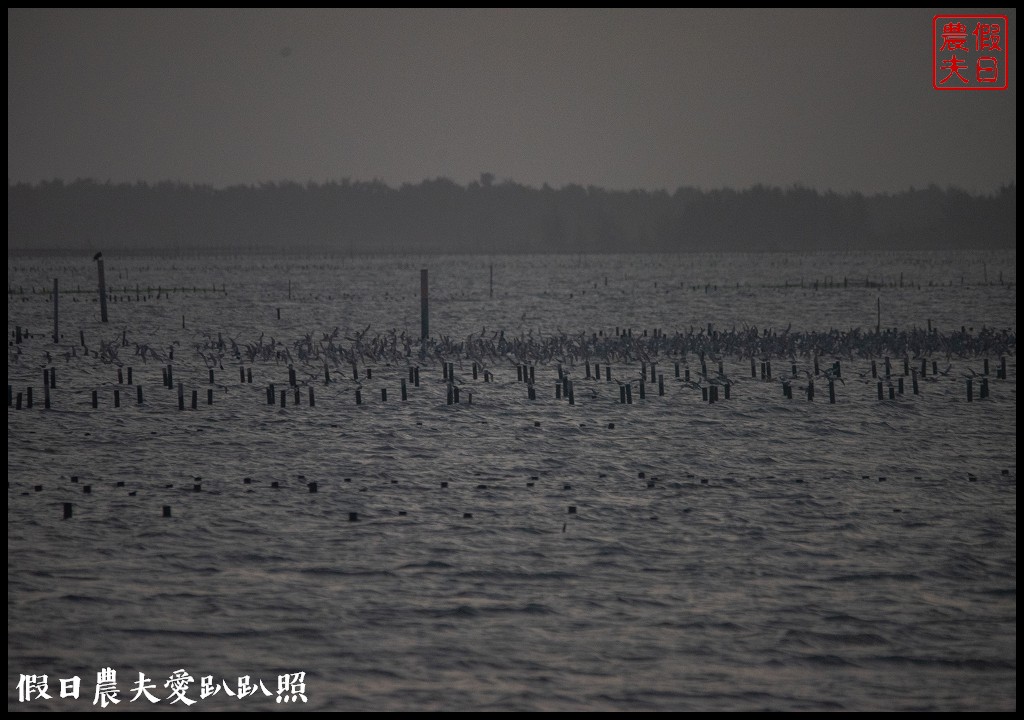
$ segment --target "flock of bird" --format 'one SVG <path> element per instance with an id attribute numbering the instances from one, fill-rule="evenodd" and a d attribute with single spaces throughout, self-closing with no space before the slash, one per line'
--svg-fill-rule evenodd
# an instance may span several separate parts
<path id="1" fill-rule="evenodd" d="M 101 362 L 119 367 L 143 362 L 173 363 L 176 346 L 180 361 L 199 361 L 209 369 L 262 364 L 285 366 L 295 372 L 297 384 L 315 384 L 334 371 L 337 379 L 350 377 L 359 387 L 360 375 L 356 368 L 452 365 L 452 372 L 444 381 L 461 385 L 470 365 L 481 375 L 516 366 L 558 366 L 559 375 L 578 380 L 594 363 L 604 366 L 605 379 L 633 387 L 648 375 L 647 367 L 658 364 L 665 375 L 698 392 L 709 387 L 736 384 L 724 371 L 724 360 L 749 361 L 756 376 L 757 362 L 768 363 L 768 379 L 781 384 L 786 395 L 796 387 L 804 389 L 813 382 L 845 383 L 842 372 L 832 362 L 891 358 L 893 366 L 918 367 L 923 359 L 943 359 L 944 368 L 931 362 L 921 379 L 933 382 L 949 377 L 953 360 L 1014 355 L 1017 343 L 1014 331 L 983 328 L 979 333 L 967 328 L 944 333 L 936 330 L 915 330 L 872 332 L 860 330 L 816 332 L 760 330 L 754 327 L 728 330 L 693 328 L 679 332 L 617 330 L 612 332 L 545 333 L 530 331 L 514 336 L 484 328 L 461 339 L 441 335 L 423 340 L 396 329 L 372 334 L 369 326 L 346 333 L 339 327 L 330 332 L 307 333 L 289 343 L 262 333 L 257 338 L 225 337 L 223 333 L 196 333 L 184 348 L 178 341 L 164 349 L 133 341 L 126 327 L 118 338 L 97 342 L 91 352 Z M 859 363 L 850 365 L 846 378 L 875 384 L 876 378 Z M 65 347 L 60 353 L 67 360 L 90 353 L 89 347 Z M 21 359 L 22 345 L 9 344 L 9 361 L 16 366 Z M 579 389 L 597 398 L 599 385 Z M 816 377 L 808 368 L 812 359 L 817 371 L 820 359 L 820 375 Z M 961 377 L 974 377 L 975 371 L 967 367 Z M 686 368 L 685 373 L 671 372 L 674 364 Z M 50 350 L 46 351 L 47 363 L 54 361 Z"/>

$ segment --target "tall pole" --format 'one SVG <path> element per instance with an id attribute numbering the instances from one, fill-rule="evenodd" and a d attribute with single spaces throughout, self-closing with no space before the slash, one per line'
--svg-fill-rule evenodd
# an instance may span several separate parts
<path id="1" fill-rule="evenodd" d="M 490 267 L 490 298 L 493 298 L 493 264 L 491 264 Z"/>
<path id="2" fill-rule="evenodd" d="M 429 335 L 429 320 L 428 297 L 428 269 L 421 269 L 421 339 L 426 340 Z"/>
<path id="3" fill-rule="evenodd" d="M 54 278 L 53 293 L 53 320 L 54 324 L 53 339 L 54 344 L 59 343 L 58 303 L 59 284 L 57 278 Z"/>
<path id="4" fill-rule="evenodd" d="M 101 314 L 101 321 L 104 323 L 108 322 L 105 280 L 104 267 L 103 258 L 97 257 L 98 276 L 99 288 L 99 295 Z"/>

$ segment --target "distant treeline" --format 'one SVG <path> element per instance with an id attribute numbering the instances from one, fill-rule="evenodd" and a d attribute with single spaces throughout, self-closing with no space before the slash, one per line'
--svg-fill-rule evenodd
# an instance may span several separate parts
<path id="1" fill-rule="evenodd" d="M 465 187 L 443 178 L 392 188 L 380 182 L 278 183 L 223 188 L 173 183 L 110 184 L 84 180 L 8 186 L 8 251 L 154 252 L 505 253 L 792 251 L 922 249 L 986 249 L 1015 247 L 1016 195 L 1014 183 L 991 195 L 971 195 L 959 189 L 934 187 L 875 195 L 824 193 L 798 186 L 785 189 L 757 186 L 743 190 L 614 191 L 572 184 L 558 189 L 495 181 L 486 173 Z"/>

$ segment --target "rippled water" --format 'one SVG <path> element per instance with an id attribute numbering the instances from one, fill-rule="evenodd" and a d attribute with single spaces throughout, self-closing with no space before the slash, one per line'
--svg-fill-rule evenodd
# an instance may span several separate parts
<path id="1" fill-rule="evenodd" d="M 710 405 L 672 374 L 672 358 L 661 358 L 667 393 L 619 405 L 618 384 L 588 380 L 576 366 L 576 405 L 554 399 L 555 365 L 538 364 L 538 399 L 530 402 L 512 363 L 494 363 L 495 382 L 472 381 L 462 365 L 463 403 L 449 406 L 440 366 L 425 365 L 405 404 L 397 396 L 408 366 L 372 363 L 357 407 L 350 368 L 338 368 L 326 387 L 316 367 L 299 367 L 299 377 L 314 384 L 317 405 L 266 405 L 266 383 L 288 386 L 286 362 L 255 363 L 253 384 L 238 384 L 237 361 L 225 359 L 212 386 L 194 347 L 218 336 L 254 343 L 261 333 L 290 346 L 308 333 L 419 333 L 419 269 L 430 268 L 431 332 L 437 337 L 504 330 L 507 335 L 688 329 L 692 326 L 874 330 L 880 300 L 882 327 L 1016 328 L 1015 254 L 921 254 L 380 258 L 107 258 L 108 285 L 120 289 L 106 326 L 99 324 L 92 262 L 77 258 L 9 258 L 8 329 L 27 328 L 32 337 L 9 347 L 8 381 L 17 393 L 35 385 L 35 408 L 8 411 L 9 709 L 91 709 L 97 670 L 115 667 L 124 711 L 149 702 L 128 703 L 140 670 L 166 699 L 165 680 L 180 667 L 196 679 L 187 696 L 199 699 L 199 677 L 261 679 L 275 696 L 280 673 L 306 672 L 307 709 L 739 710 L 1014 709 L 1016 705 L 1016 341 L 1007 354 L 1008 380 L 991 379 L 991 397 L 967 404 L 962 375 L 982 372 L 982 358 L 935 357 L 949 373 L 921 381 L 921 393 L 878 402 L 867 358 L 845 358 L 836 402 L 783 399 L 779 384 L 749 378 L 749 359 L 723 358 L 725 373 L 736 379 L 730 400 Z M 176 392 L 161 387 L 161 363 L 134 356 L 137 342 L 165 353 L 173 343 L 175 379 L 201 392 L 198 410 L 178 411 Z M 136 405 L 134 388 L 117 385 L 116 365 L 80 353 L 79 330 L 92 350 L 111 342 L 145 391 L 145 405 Z M 223 691 L 193 709 L 278 709 L 273 697 L 226 698 Z M 53 700 L 18 703 L 19 674 L 48 674 Z M 61 344 L 52 344 L 49 289 L 55 276 L 69 293 L 61 297 Z M 47 351 L 58 374 L 52 410 L 41 410 Z M 82 677 L 82 699 L 60 699 L 58 678 Z M 61 520 L 64 502 L 74 503 L 74 518 Z M 640 370 L 616 365 L 616 378 Z"/>

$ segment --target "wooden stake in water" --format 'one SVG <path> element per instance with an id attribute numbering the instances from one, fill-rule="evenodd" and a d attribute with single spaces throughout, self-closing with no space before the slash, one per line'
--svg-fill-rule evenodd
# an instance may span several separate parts
<path id="1" fill-rule="evenodd" d="M 491 264 L 490 267 L 490 292 L 489 294 L 490 298 L 493 298 L 493 264 Z"/>
<path id="2" fill-rule="evenodd" d="M 58 279 L 54 277 L 53 294 L 53 319 L 54 323 L 53 338 L 54 344 L 59 343 L 59 334 L 58 311 L 59 287 Z"/>
<path id="3" fill-rule="evenodd" d="M 95 258 L 97 263 L 98 273 L 98 287 L 101 315 L 101 322 L 105 323 L 108 322 L 107 307 L 105 279 L 104 266 L 103 260 L 98 252 Z"/>
<path id="4" fill-rule="evenodd" d="M 429 318 L 428 295 L 428 269 L 421 269 L 421 339 L 426 340 L 429 336 Z"/>

